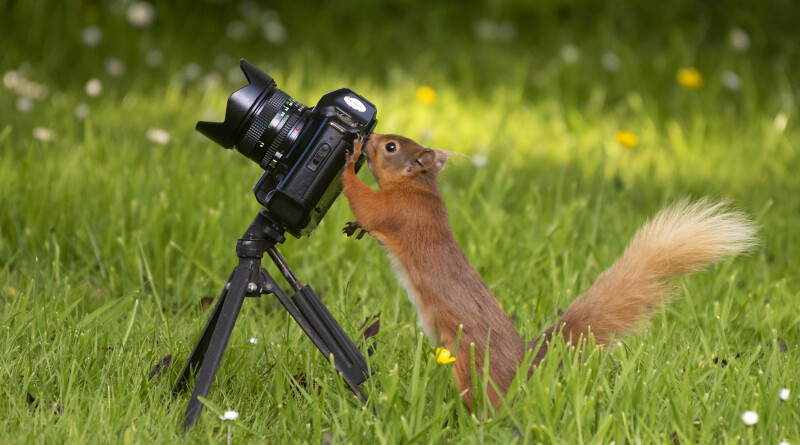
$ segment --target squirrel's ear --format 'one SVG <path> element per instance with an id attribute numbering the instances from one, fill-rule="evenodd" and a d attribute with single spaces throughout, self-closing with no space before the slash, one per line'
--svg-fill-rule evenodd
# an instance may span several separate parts
<path id="1" fill-rule="evenodd" d="M 435 154 L 434 167 L 435 171 L 439 171 L 444 167 L 448 157 L 446 153 L 444 151 L 438 150 L 434 150 Z"/>
<path id="2" fill-rule="evenodd" d="M 420 154 L 420 155 L 410 161 L 406 167 L 404 173 L 408 176 L 423 172 L 429 171 L 438 172 L 443 168 L 447 159 L 447 155 L 443 152 L 439 150 L 429 149 L 425 148 Z"/>

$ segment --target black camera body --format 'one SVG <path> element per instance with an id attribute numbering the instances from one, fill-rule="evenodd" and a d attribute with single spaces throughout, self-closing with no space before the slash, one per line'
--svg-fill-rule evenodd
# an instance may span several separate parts
<path id="1" fill-rule="evenodd" d="M 296 237 L 311 234 L 341 191 L 341 176 L 347 152 L 352 152 L 353 142 L 358 135 L 368 138 L 376 124 L 377 109 L 372 103 L 349 89 L 343 88 L 325 94 L 313 108 L 309 109 L 277 88 L 274 80 L 242 58 L 241 67 L 250 84 L 233 93 L 229 98 L 224 123 L 198 122 L 196 129 L 225 148 L 234 148 L 260 165 L 265 171 L 254 188 L 256 199 L 267 209 L 269 218 L 280 227 Z M 363 157 L 357 164 L 357 169 L 363 162 Z"/>

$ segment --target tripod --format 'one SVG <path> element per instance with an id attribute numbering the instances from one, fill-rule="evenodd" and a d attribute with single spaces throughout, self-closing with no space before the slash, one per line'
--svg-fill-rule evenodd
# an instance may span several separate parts
<path id="1" fill-rule="evenodd" d="M 366 404 L 366 397 L 357 386 L 372 375 L 366 360 L 310 286 L 301 284 L 276 249 L 275 245 L 285 242 L 284 231 L 270 221 L 267 211 L 262 209 L 237 244 L 236 249 L 239 263 L 232 273 L 172 391 L 176 395 L 183 392 L 188 386 L 191 376 L 197 371 L 197 379 L 186 411 L 184 428 L 188 429 L 197 421 L 204 407 L 197 396 L 207 397 L 245 297 L 255 297 L 265 294 L 274 294 L 297 323 L 327 359 L 333 358 L 334 366 L 350 389 Z M 264 251 L 268 254 L 295 292 L 290 299 L 261 265 Z"/>

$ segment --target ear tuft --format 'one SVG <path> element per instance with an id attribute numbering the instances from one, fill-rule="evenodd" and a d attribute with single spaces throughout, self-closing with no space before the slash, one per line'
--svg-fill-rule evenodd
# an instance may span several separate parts
<path id="1" fill-rule="evenodd" d="M 447 158 L 447 155 L 442 151 L 426 148 L 417 156 L 409 162 L 404 171 L 406 175 L 412 175 L 429 171 L 438 172 L 443 168 Z"/>
<path id="2" fill-rule="evenodd" d="M 434 167 L 437 172 L 441 170 L 444 167 L 447 160 L 447 155 L 444 151 L 438 150 L 434 150 L 435 152 L 435 156 Z"/>

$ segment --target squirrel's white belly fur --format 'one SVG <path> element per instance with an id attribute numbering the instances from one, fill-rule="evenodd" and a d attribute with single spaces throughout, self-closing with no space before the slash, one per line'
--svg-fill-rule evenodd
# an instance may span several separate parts
<path id="1" fill-rule="evenodd" d="M 417 310 L 418 318 L 418 322 L 424 333 L 432 342 L 436 342 L 436 338 L 433 331 L 428 326 L 424 317 L 424 312 L 421 306 L 415 291 L 408 278 L 408 274 L 400 261 L 393 253 L 386 249 L 387 255 L 390 261 L 393 270 L 400 284 L 407 292 L 409 300 Z"/>

